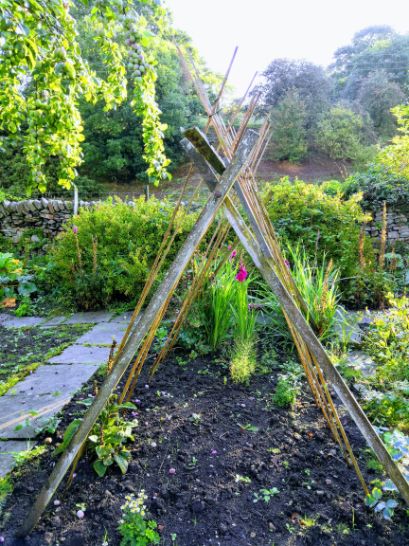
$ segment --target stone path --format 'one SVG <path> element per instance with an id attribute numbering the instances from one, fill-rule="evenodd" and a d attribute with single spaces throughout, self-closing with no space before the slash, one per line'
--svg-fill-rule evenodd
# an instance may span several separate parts
<path id="1" fill-rule="evenodd" d="M 120 341 L 125 331 L 131 315 L 127 313 L 116 316 L 108 312 L 77 313 L 70 316 L 62 316 L 49 319 L 38 317 L 17 317 L 0 313 L 0 325 L 6 328 L 50 328 L 64 324 L 92 324 L 93 328 L 80 337 L 60 354 L 51 358 L 0 398 L 0 476 L 7 474 L 16 465 L 15 454 L 32 448 L 35 444 L 35 439 L 42 427 L 60 411 L 103 364 L 107 362 L 113 340 Z"/>

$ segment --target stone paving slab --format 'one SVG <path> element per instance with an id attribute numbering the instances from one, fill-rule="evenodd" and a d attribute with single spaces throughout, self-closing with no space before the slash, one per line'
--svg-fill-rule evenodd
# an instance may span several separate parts
<path id="1" fill-rule="evenodd" d="M 6 394 L 15 397 L 29 397 L 34 395 L 50 395 L 56 397 L 61 393 L 72 394 L 76 392 L 82 384 L 88 380 L 99 367 L 93 364 L 76 365 L 70 364 L 56 364 L 52 365 L 39 366 L 33 373 L 29 375 L 22 381 L 18 383 Z"/>
<path id="2" fill-rule="evenodd" d="M 1 325 L 6 328 L 28 328 L 40 325 L 41 323 L 45 322 L 45 317 L 18 317 L 10 315 L 6 315 L 6 318 L 2 321 Z"/>
<path id="3" fill-rule="evenodd" d="M 48 363 L 55 364 L 93 364 L 98 366 L 107 363 L 110 352 L 110 347 L 102 347 L 94 346 L 90 347 L 82 345 L 74 344 L 65 349 L 61 354 L 48 360 Z"/>
<path id="4" fill-rule="evenodd" d="M 120 342 L 126 329 L 127 324 L 119 322 L 109 322 L 111 323 L 102 322 L 93 327 L 92 329 L 81 336 L 76 342 L 76 344 L 105 345 L 111 345 L 113 340 Z"/>
<path id="5" fill-rule="evenodd" d="M 128 311 L 130 312 L 126 312 L 119 315 L 115 315 L 111 318 L 110 322 L 113 323 L 124 323 L 128 324 L 130 320 L 132 315 L 132 311 Z"/>
<path id="6" fill-rule="evenodd" d="M 48 420 L 61 410 L 71 399 L 74 394 L 88 381 L 98 368 L 97 365 L 84 365 L 79 366 L 71 365 L 41 366 L 32 374 L 19 383 L 10 391 L 0 398 L 0 439 L 27 439 L 34 438 L 40 428 L 46 424 Z"/>
<path id="7" fill-rule="evenodd" d="M 58 316 L 54 317 L 41 324 L 40 328 L 45 328 L 57 326 L 63 324 L 67 319 L 67 317 L 65 316 Z"/>
<path id="8" fill-rule="evenodd" d="M 108 322 L 112 318 L 113 314 L 112 312 L 102 311 L 96 311 L 92 312 L 82 312 L 76 313 L 66 318 L 65 324 L 93 323 Z"/>
<path id="9" fill-rule="evenodd" d="M 29 441 L 25 440 L 10 440 L 6 441 L 0 441 L 0 477 L 4 476 L 10 472 L 16 465 L 17 463 L 15 458 L 15 454 L 31 450 L 35 446 L 36 442 Z"/>

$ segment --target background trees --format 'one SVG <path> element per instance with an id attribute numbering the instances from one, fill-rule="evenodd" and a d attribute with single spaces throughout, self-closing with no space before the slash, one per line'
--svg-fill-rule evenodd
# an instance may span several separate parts
<path id="1" fill-rule="evenodd" d="M 409 35 L 400 35 L 388 26 L 372 26 L 356 33 L 350 44 L 338 49 L 334 55 L 334 63 L 326 70 L 309 62 L 278 59 L 272 61 L 264 73 L 264 80 L 257 90 L 261 95 L 260 113 L 264 115 L 270 112 L 272 125 L 272 159 L 301 160 L 308 152 L 319 151 L 334 159 L 354 161 L 365 156 L 363 146 L 375 144 L 384 145 L 397 133 L 396 117 L 390 112 L 392 108 L 409 100 Z M 302 152 L 293 151 L 302 142 Z"/>

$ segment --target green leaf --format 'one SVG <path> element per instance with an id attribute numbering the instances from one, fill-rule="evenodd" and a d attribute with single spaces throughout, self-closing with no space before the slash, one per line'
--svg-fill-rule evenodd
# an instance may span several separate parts
<path id="1" fill-rule="evenodd" d="M 114 457 L 115 462 L 116 462 L 122 473 L 123 474 L 127 473 L 128 465 L 129 464 L 127 459 L 118 454 L 115 454 Z"/>
<path id="2" fill-rule="evenodd" d="M 101 460 L 96 460 L 93 464 L 93 468 L 99 477 L 103 477 L 105 474 L 107 470 L 107 466 L 105 466 Z"/>

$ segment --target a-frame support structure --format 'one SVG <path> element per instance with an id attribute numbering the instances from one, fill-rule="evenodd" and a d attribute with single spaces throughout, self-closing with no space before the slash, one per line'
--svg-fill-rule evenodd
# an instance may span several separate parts
<path id="1" fill-rule="evenodd" d="M 21 536 L 27 535 L 35 526 L 70 467 L 76 459 L 98 417 L 127 370 L 148 333 L 156 330 L 183 273 L 220 210 L 222 208 L 228 221 L 266 282 L 275 294 L 283 310 L 316 402 L 323 412 L 332 433 L 348 461 L 354 466 L 366 493 L 367 489 L 353 454 L 328 387 L 332 387 L 405 500 L 409 505 L 409 485 L 393 460 L 362 409 L 332 363 L 312 327 L 304 317 L 305 304 L 301 299 L 282 256 L 273 228 L 258 197 L 253 173 L 264 151 L 268 137 L 268 124 L 263 125 L 258 136 L 247 128 L 257 100 L 252 100 L 237 131 L 230 125 L 225 125 L 217 112 L 217 107 L 211 105 L 197 75 L 193 79 L 196 89 L 209 118 L 208 124 L 215 131 L 224 159 L 210 145 L 203 134 L 196 130 L 187 131 L 186 136 L 191 144 L 185 144 L 212 193 L 196 223 L 179 251 L 160 285 L 143 312 L 137 307 L 116 355 L 112 370 L 103 383 L 93 403 L 86 413 L 67 450 L 63 453 L 37 498 L 19 532 Z M 238 198 L 248 220 L 248 225 L 234 202 L 234 195 Z"/>

